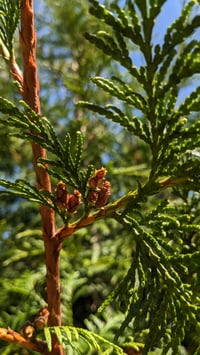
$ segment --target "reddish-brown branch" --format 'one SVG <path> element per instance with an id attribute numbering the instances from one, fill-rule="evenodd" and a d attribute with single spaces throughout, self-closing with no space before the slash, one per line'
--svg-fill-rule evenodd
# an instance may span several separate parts
<path id="1" fill-rule="evenodd" d="M 110 203 L 104 207 L 94 212 L 79 220 L 67 225 L 62 226 L 52 237 L 52 239 L 58 239 L 62 241 L 70 236 L 80 229 L 88 226 L 92 224 L 97 220 L 103 218 L 107 218 L 112 217 L 115 212 L 120 209 L 127 205 L 136 195 L 137 194 L 137 190 L 129 192 L 127 195 L 124 196 L 112 203 Z"/>
<path id="2" fill-rule="evenodd" d="M 23 337 L 20 333 L 16 332 L 9 328 L 8 329 L 4 328 L 0 328 L 0 339 L 10 343 L 16 344 L 16 345 L 24 347 L 24 348 L 33 350 L 38 352 L 39 353 L 45 353 L 46 351 L 46 345 L 43 341 L 39 341 L 35 340 L 35 342 L 33 342 L 30 340 Z"/>
<path id="3" fill-rule="evenodd" d="M 108 204 L 104 207 L 90 214 L 83 218 L 76 221 L 71 224 L 65 225 L 60 228 L 56 232 L 52 237 L 53 238 L 58 239 L 62 241 L 70 236 L 80 229 L 88 226 L 92 224 L 97 220 L 103 218 L 108 218 L 113 216 L 117 211 L 126 206 L 138 195 L 138 190 L 134 190 L 123 196 L 114 202 Z M 184 184 L 188 181 L 188 177 L 169 177 L 157 183 L 154 191 L 151 191 L 151 194 L 154 194 L 162 190 L 167 188 Z M 145 185 L 144 188 L 145 190 Z"/>
<path id="4" fill-rule="evenodd" d="M 23 83 L 22 92 L 24 101 L 38 114 L 40 115 L 39 81 L 37 76 L 36 55 L 36 35 L 34 25 L 34 21 L 33 0 L 21 0 L 21 23 L 20 40 L 23 58 L 23 65 L 24 69 L 23 76 L 23 80 L 17 80 L 21 83 Z M 55 232 L 55 218 L 54 211 L 50 208 L 46 206 L 41 206 L 40 210 L 41 214 L 43 235 L 45 248 L 45 256 L 47 272 L 47 290 L 48 308 L 50 313 L 48 325 L 61 325 L 60 287 L 60 265 L 59 254 L 61 247 L 61 241 L 50 239 L 50 238 Z M 37 189 L 44 189 L 51 192 L 51 182 L 48 173 L 43 168 L 38 167 L 37 163 L 39 158 L 46 158 L 46 150 L 32 142 L 33 160 L 36 175 Z M 64 354 L 62 348 L 58 345 L 54 338 L 53 345 L 53 349 L 51 354 L 58 355 Z"/>

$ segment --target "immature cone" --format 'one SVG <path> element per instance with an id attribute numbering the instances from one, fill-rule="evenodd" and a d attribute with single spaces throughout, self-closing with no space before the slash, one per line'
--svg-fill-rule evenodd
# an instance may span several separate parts
<path id="1" fill-rule="evenodd" d="M 103 207 L 106 203 L 111 193 L 110 190 L 110 186 L 111 186 L 109 181 L 105 181 L 102 186 L 98 192 L 98 196 L 97 200 L 95 204 L 96 207 L 99 208 Z"/>
<path id="2" fill-rule="evenodd" d="M 45 307 L 41 309 L 36 316 L 35 320 L 34 321 L 35 328 L 39 330 L 43 329 L 47 324 L 48 322 L 49 312 L 47 307 Z"/>
<path id="3" fill-rule="evenodd" d="M 61 209 L 62 210 L 66 209 L 67 205 L 68 193 L 66 185 L 64 182 L 60 181 L 60 183 L 59 181 L 55 190 L 56 196 L 56 203 L 57 207 Z"/>
<path id="4" fill-rule="evenodd" d="M 88 194 L 87 199 L 89 203 L 94 204 L 97 202 L 98 198 L 98 191 L 96 190 L 90 189 L 92 190 L 89 190 Z"/>
<path id="5" fill-rule="evenodd" d="M 68 214 L 72 214 L 77 211 L 78 208 L 81 202 L 81 194 L 78 190 L 74 190 L 74 193 L 73 194 L 69 194 L 68 197 L 66 206 Z"/>
<path id="6" fill-rule="evenodd" d="M 33 338 L 35 333 L 35 327 L 30 323 L 26 323 L 23 328 L 22 327 L 21 334 L 25 337 L 23 338 L 29 339 Z"/>
<path id="7" fill-rule="evenodd" d="M 75 213 L 77 210 L 81 202 L 81 193 L 77 190 L 75 189 L 73 193 L 73 194 L 68 193 L 66 184 L 63 182 L 62 181 L 58 182 L 55 192 L 56 194 L 56 206 L 62 210 L 67 210 L 68 213 L 71 214 Z"/>
<path id="8" fill-rule="evenodd" d="M 95 170 L 95 172 L 93 176 L 88 180 L 89 189 L 87 197 L 88 202 L 94 205 L 95 205 L 95 207 L 99 208 L 103 207 L 106 203 L 111 193 L 110 192 L 110 186 L 111 186 L 109 181 L 105 181 L 104 182 L 107 171 L 106 169 L 102 167 L 101 169 Z"/>
<path id="9" fill-rule="evenodd" d="M 90 188 L 95 189 L 101 184 L 106 175 L 107 171 L 106 169 L 102 167 L 101 169 L 95 170 L 95 172 L 93 176 L 89 179 L 88 184 Z"/>

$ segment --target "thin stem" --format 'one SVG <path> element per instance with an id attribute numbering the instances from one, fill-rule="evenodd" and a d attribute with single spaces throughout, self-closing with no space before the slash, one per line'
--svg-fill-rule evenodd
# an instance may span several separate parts
<path id="1" fill-rule="evenodd" d="M 41 114 L 40 106 L 39 85 L 39 81 L 37 76 L 36 53 L 36 34 L 34 26 L 34 19 L 33 0 L 21 0 L 21 25 L 20 40 L 23 58 L 23 65 L 24 67 L 22 92 L 24 101 L 38 114 Z M 45 257 L 47 273 L 47 292 L 48 308 L 50 313 L 48 325 L 51 326 L 61 325 L 61 314 L 60 291 L 60 250 L 62 245 L 60 241 L 51 239 L 50 238 L 55 232 L 55 215 L 53 210 L 47 206 L 42 205 L 40 208 L 42 223 L 42 227 L 45 249 Z M 46 170 L 38 167 L 37 163 L 39 158 L 46 158 L 46 150 L 32 141 L 33 162 L 36 175 L 37 188 L 51 192 L 51 183 L 50 178 Z M 53 342 L 53 349 L 51 353 L 53 355 L 63 355 L 63 350 L 54 337 Z"/>

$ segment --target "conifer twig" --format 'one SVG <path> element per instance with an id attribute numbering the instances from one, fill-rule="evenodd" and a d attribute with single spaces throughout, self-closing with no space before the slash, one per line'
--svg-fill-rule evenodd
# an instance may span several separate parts
<path id="1" fill-rule="evenodd" d="M 70 236 L 80 229 L 88 226 L 92 224 L 97 220 L 102 218 L 106 218 L 113 217 L 117 211 L 125 207 L 135 199 L 136 205 L 138 202 L 139 191 L 136 189 L 123 196 L 114 202 L 108 204 L 104 207 L 99 210 L 92 213 L 70 224 L 62 226 L 53 236 L 52 234 L 52 239 L 57 238 L 62 241 Z M 188 181 L 188 177 L 170 177 L 163 180 L 159 182 L 154 184 L 154 190 L 150 191 L 149 194 L 154 194 L 166 188 L 173 187 L 184 184 Z M 143 192 L 148 191 L 149 185 L 153 187 L 153 184 L 147 183 L 141 190 L 143 195 Z"/>
<path id="2" fill-rule="evenodd" d="M 35 342 L 33 342 L 30 340 L 25 338 L 19 333 L 9 328 L 8 329 L 4 328 L 0 328 L 0 339 L 5 341 L 11 343 L 21 346 L 27 349 L 30 349 L 36 351 L 40 353 L 44 353 L 45 351 L 46 346 L 45 342 L 35 340 Z"/>

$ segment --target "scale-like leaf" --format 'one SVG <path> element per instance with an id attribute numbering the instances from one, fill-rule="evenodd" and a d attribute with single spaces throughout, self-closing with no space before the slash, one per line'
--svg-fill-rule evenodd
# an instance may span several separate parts
<path id="1" fill-rule="evenodd" d="M 76 142 L 75 147 L 74 160 L 75 168 L 77 172 L 78 173 L 80 169 L 81 159 L 82 159 L 83 147 L 83 137 L 81 133 L 81 132 L 77 131 L 79 132 L 76 132 Z"/>

